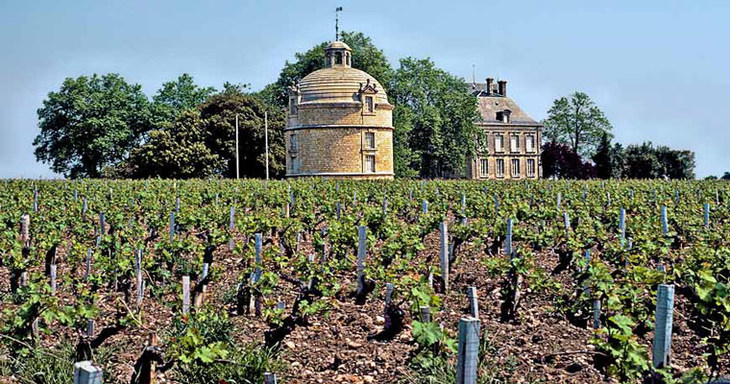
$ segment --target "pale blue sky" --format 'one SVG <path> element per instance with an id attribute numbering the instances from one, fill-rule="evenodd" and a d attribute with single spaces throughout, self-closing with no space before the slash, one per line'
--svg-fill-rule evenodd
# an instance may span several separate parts
<path id="1" fill-rule="evenodd" d="M 730 171 L 730 23 L 730 1 L 622 0 L 600 2 L 580 0 L 528 1 L 299 1 L 65 0 L 0 0 L 0 178 L 53 176 L 46 165 L 36 163 L 31 142 L 37 133 L 36 110 L 48 92 L 57 89 L 65 77 L 96 73 L 118 72 L 131 82 L 140 83 L 149 96 L 164 82 L 186 72 L 192 74 L 199 84 L 220 87 L 225 82 L 250 83 L 255 90 L 275 80 L 285 60 L 334 35 L 334 7 L 343 6 L 342 29 L 366 33 L 395 65 L 403 56 L 431 57 L 439 67 L 470 80 L 474 63 L 478 82 L 488 76 L 506 78 L 510 95 L 535 119 L 543 119 L 554 99 L 577 90 L 587 92 L 612 121 L 617 141 L 627 144 L 647 141 L 696 151 L 698 177 Z"/>

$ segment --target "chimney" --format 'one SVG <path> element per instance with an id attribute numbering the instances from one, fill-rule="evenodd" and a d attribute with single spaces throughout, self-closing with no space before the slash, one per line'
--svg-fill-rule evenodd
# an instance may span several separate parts
<path id="1" fill-rule="evenodd" d="M 492 78 L 487 78 L 486 81 L 486 91 L 487 95 L 491 95 L 492 91 L 492 87 L 494 79 Z"/>
<path id="2" fill-rule="evenodd" d="M 499 80 L 498 83 L 498 93 L 503 96 L 507 96 L 507 81 L 503 80 Z"/>

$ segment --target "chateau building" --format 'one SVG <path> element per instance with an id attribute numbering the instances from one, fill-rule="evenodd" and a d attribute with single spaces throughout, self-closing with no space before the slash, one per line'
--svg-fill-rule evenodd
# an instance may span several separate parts
<path id="1" fill-rule="evenodd" d="M 286 177 L 322 177 L 372 179 L 393 179 L 393 135 L 392 115 L 393 107 L 388 101 L 386 93 L 381 84 L 365 72 L 351 67 L 354 59 L 350 47 L 342 41 L 334 41 L 325 48 L 325 68 L 310 73 L 290 89 L 287 125 L 285 129 L 286 147 Z"/>
<path id="2" fill-rule="evenodd" d="M 478 98 L 478 106 L 481 118 L 476 124 L 481 130 L 475 142 L 475 155 L 468 159 L 467 177 L 473 179 L 536 179 L 541 177 L 542 173 L 540 160 L 542 125 L 531 118 L 507 95 L 507 81 L 501 80 L 495 84 L 492 78 L 487 78 L 485 83 L 471 83 L 471 93 Z"/>

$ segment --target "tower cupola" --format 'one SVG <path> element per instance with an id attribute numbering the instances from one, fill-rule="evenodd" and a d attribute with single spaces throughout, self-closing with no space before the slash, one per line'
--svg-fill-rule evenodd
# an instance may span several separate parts
<path id="1" fill-rule="evenodd" d="M 352 64 L 351 48 L 345 43 L 341 41 L 334 41 L 327 46 L 324 50 L 325 52 L 325 61 L 326 59 L 325 67 L 330 68 L 349 68 Z"/>

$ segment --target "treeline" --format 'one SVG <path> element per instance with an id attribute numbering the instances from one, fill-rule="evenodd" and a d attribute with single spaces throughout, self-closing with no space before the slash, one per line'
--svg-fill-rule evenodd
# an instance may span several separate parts
<path id="1" fill-rule="evenodd" d="M 239 124 L 239 164 L 241 177 L 259 178 L 265 175 L 264 116 L 268 114 L 269 140 L 269 169 L 272 177 L 282 177 L 285 172 L 285 153 L 284 134 L 288 87 L 313 71 L 324 67 L 324 48 L 329 43 L 323 42 L 302 53 L 296 53 L 294 62 L 286 62 L 277 80 L 256 92 L 245 85 L 225 84 L 221 90 L 197 85 L 187 73 L 165 84 L 149 99 L 139 85 L 130 83 L 117 74 L 98 75 L 67 78 L 58 91 L 50 92 L 38 112 L 40 132 L 34 141 L 36 159 L 49 164 L 53 171 L 71 178 L 87 177 L 140 178 L 152 177 L 183 178 L 234 177 L 236 172 L 235 153 L 236 117 Z M 464 173 L 467 157 L 472 151 L 472 139 L 476 133 L 474 122 L 477 118 L 476 98 L 469 95 L 464 80 L 439 68 L 429 59 L 404 58 L 394 70 L 383 52 L 361 33 L 343 32 L 341 39 L 353 49 L 353 66 L 370 74 L 386 87 L 390 102 L 396 106 L 394 114 L 394 164 L 397 177 L 437 177 Z"/>
<path id="2" fill-rule="evenodd" d="M 693 151 L 672 149 L 666 146 L 655 146 L 650 142 L 625 146 L 619 143 L 612 143 L 612 125 L 603 113 L 585 93 L 577 92 L 568 97 L 563 97 L 555 101 L 543 123 L 546 142 L 543 146 L 542 156 L 543 176 L 547 178 L 582 179 L 596 178 L 607 179 L 694 179 L 695 155 Z"/>

